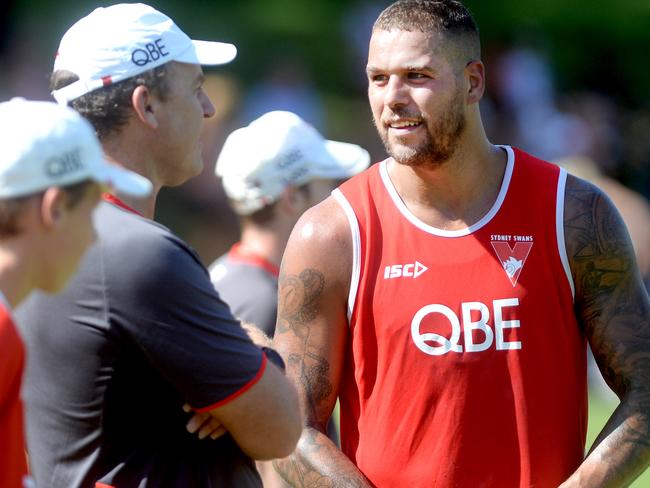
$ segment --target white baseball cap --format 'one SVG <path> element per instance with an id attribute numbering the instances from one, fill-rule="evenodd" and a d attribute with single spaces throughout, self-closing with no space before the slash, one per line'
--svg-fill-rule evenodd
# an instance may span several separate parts
<path id="1" fill-rule="evenodd" d="M 71 26 L 61 40 L 54 65 L 54 71 L 67 70 L 79 76 L 80 80 L 51 93 L 59 103 L 64 104 L 101 87 L 127 79 L 171 61 L 205 65 L 216 65 L 228 63 L 236 57 L 237 49 L 233 44 L 218 42 L 192 40 L 166 15 L 145 4 L 118 4 L 107 7 L 100 7 Z"/>
<path id="2" fill-rule="evenodd" d="M 226 194 L 230 198 L 237 213 L 248 215 L 277 200 L 287 185 L 299 186 L 315 179 L 339 179 L 348 178 L 367 168 L 370 162 L 370 155 L 366 150 L 355 144 L 325 140 L 318 131 L 294 113 L 283 111 L 273 111 L 263 115 L 245 127 L 236 130 L 228 136 L 217 160 L 215 172 L 221 177 Z"/>
<path id="3" fill-rule="evenodd" d="M 72 109 L 46 101 L 30 101 L 20 98 L 15 98 L 7 102 L 0 103 L 0 198 L 11 198 L 33 194 L 54 186 L 65 186 L 89 179 L 109 186 L 120 192 L 137 197 L 147 196 L 152 191 L 152 184 L 148 179 L 106 161 L 103 156 L 101 147 L 90 123 Z"/>

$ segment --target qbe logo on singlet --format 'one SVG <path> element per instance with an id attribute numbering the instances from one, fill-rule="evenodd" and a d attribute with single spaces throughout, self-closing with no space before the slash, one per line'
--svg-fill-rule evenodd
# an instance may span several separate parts
<path id="1" fill-rule="evenodd" d="M 517 350 L 522 348 L 522 343 L 518 341 L 506 341 L 505 336 L 506 329 L 520 328 L 520 320 L 503 320 L 504 309 L 511 309 L 519 306 L 519 298 L 506 298 L 492 301 L 491 308 L 482 302 L 461 302 L 461 318 L 450 308 L 441 304 L 429 304 L 417 311 L 411 322 L 411 336 L 416 346 L 423 352 L 429 355 L 437 356 L 446 354 L 450 352 L 460 353 L 464 351 L 468 353 L 481 352 L 493 347 L 497 350 Z M 422 332 L 422 323 L 425 318 L 447 321 L 451 327 L 451 333 L 447 336 L 432 332 Z M 459 344 L 463 337 L 463 345 Z M 489 323 L 491 317 L 493 326 Z M 476 340 L 479 336 L 483 340 Z"/>

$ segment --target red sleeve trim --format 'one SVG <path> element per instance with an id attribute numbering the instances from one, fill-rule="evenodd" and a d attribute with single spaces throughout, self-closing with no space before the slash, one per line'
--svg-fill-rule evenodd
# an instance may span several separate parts
<path id="1" fill-rule="evenodd" d="M 205 407 L 194 409 L 197 413 L 204 413 L 226 404 L 238 397 L 247 391 L 257 383 L 261 378 L 266 368 L 267 363 L 267 359 L 266 355 L 262 352 L 262 363 L 259 369 L 254 378 L 253 378 L 245 385 L 239 390 L 227 397 L 215 403 Z"/>
<path id="2" fill-rule="evenodd" d="M 115 488 L 114 486 L 98 482 L 95 483 L 95 488 Z"/>

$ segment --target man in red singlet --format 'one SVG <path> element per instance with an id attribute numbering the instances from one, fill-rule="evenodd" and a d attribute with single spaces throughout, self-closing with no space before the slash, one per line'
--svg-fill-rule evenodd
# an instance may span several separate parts
<path id="1" fill-rule="evenodd" d="M 105 163 L 99 144 L 89 123 L 72 110 L 49 102 L 36 102 L 18 98 L 0 104 L 0 235 L 0 485 L 4 488 L 28 487 L 22 404 L 20 397 L 25 353 L 23 342 L 12 319 L 12 312 L 35 288 L 52 293 L 60 292 L 74 273 L 83 254 L 96 238 L 91 215 L 100 197 L 100 185 L 111 181 L 122 190 L 135 187 L 143 197 L 152 187 L 144 178 Z"/>
<path id="2" fill-rule="evenodd" d="M 276 462 L 276 469 L 295 486 L 462 487 L 521 487 L 624 486 L 638 476 L 650 461 L 650 398 L 648 394 L 650 350 L 649 301 L 639 276 L 627 230 L 613 205 L 597 188 L 515 148 L 490 144 L 485 135 L 478 106 L 486 84 L 476 24 L 464 6 L 455 0 L 400 0 L 384 10 L 374 24 L 368 55 L 369 100 L 377 129 L 390 156 L 342 185 L 331 197 L 305 213 L 293 230 L 281 265 L 275 345 L 287 360 L 288 372 L 299 388 L 306 425 L 296 451 L 288 458 Z M 587 415 L 586 358 L 587 340 L 608 382 L 622 401 L 586 458 L 584 454 Z M 338 396 L 341 404 L 341 451 L 326 438 L 323 430 Z"/>

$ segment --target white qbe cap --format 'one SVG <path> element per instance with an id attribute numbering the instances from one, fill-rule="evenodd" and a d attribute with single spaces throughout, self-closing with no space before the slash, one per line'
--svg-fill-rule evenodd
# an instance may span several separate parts
<path id="1" fill-rule="evenodd" d="M 222 180 L 225 192 L 232 201 L 234 209 L 241 215 L 248 215 L 277 200 L 287 185 L 299 186 L 315 179 L 342 179 L 350 177 L 369 167 L 370 155 L 366 150 L 356 144 L 327 140 L 313 127 L 294 113 L 283 111 L 273 111 L 263 115 L 245 127 L 236 130 L 228 136 L 217 160 L 215 172 Z"/>
<path id="2" fill-rule="evenodd" d="M 79 76 L 80 80 L 51 93 L 59 103 L 64 104 L 101 87 L 127 79 L 171 61 L 205 65 L 216 65 L 228 63 L 235 58 L 237 51 L 233 44 L 218 42 L 192 40 L 166 15 L 145 4 L 120 4 L 96 9 L 70 27 L 61 40 L 54 65 L 54 71 L 67 70 Z"/>
<path id="3" fill-rule="evenodd" d="M 149 180 L 135 173 L 105 161 L 100 144 L 90 123 L 72 109 L 51 102 L 31 101 L 15 97 L 11 101 L 0 103 L 0 198 L 11 198 L 33 194 L 54 186 L 64 186 L 90 179 L 113 188 L 122 193 L 143 198 L 151 193 L 152 185 Z"/>

